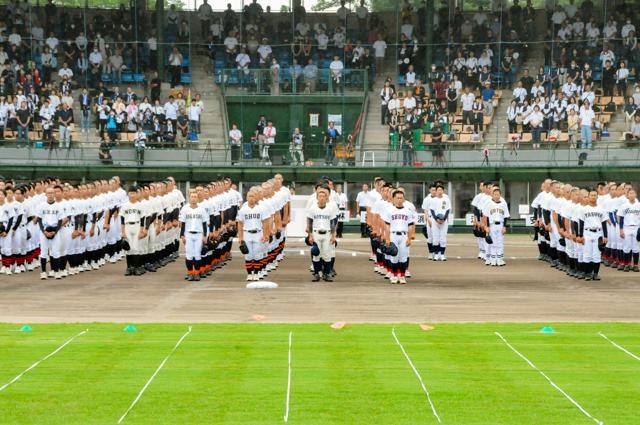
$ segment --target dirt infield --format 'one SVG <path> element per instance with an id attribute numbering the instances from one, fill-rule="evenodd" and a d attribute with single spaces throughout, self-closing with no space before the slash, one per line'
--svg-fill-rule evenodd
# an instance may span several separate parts
<path id="1" fill-rule="evenodd" d="M 0 321 L 22 323 L 59 322 L 253 322 L 258 314 L 264 322 L 385 322 L 556 321 L 640 321 L 640 274 L 618 272 L 603 268 L 601 282 L 577 281 L 536 260 L 537 250 L 527 236 L 510 236 L 506 244 L 507 266 L 502 268 L 487 267 L 475 258 L 476 246 L 470 235 L 452 235 L 447 253 L 449 262 L 437 263 L 424 260 L 425 245 L 423 238 L 413 247 L 410 269 L 414 277 L 404 286 L 391 285 L 372 271 L 372 264 L 368 260 L 368 241 L 350 237 L 340 242 L 336 267 L 338 275 L 334 283 L 310 283 L 308 251 L 300 239 L 289 240 L 286 260 L 268 278 L 281 286 L 276 290 L 247 290 L 241 254 L 236 253 L 233 261 L 212 277 L 197 283 L 187 284 L 183 279 L 183 262 L 176 262 L 156 273 L 149 273 L 142 277 L 123 277 L 124 263 L 107 266 L 96 272 L 86 273 L 59 281 L 40 281 L 36 273 L 0 277 Z"/>

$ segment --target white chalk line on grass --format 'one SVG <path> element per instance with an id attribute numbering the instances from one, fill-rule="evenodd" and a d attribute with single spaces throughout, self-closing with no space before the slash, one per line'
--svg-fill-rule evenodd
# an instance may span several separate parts
<path id="1" fill-rule="evenodd" d="M 122 416 L 120 418 L 117 423 L 119 424 L 123 422 L 126 417 L 135 406 L 151 383 L 156 376 L 160 371 L 171 356 L 176 350 L 185 338 L 190 334 L 192 330 L 192 326 L 189 326 L 188 330 L 178 341 L 173 348 L 160 364 L 156 370 L 146 383 L 132 403 Z"/>
<path id="2" fill-rule="evenodd" d="M 287 386 L 286 403 L 284 419 L 284 422 L 288 422 L 289 412 L 290 401 L 291 379 L 291 372 L 292 350 L 292 332 L 289 333 L 288 348 L 288 381 Z"/>
<path id="3" fill-rule="evenodd" d="M 4 390 L 14 383 L 20 379 L 27 373 L 38 366 L 40 364 L 50 358 L 56 354 L 69 344 L 76 338 L 88 332 L 88 329 L 86 329 L 77 334 L 70 338 L 55 350 L 43 358 L 32 365 L 27 369 L 18 375 L 9 382 L 4 385 L 0 388 L 0 392 Z"/>
<path id="4" fill-rule="evenodd" d="M 397 337 L 395 332 L 395 328 L 392 328 L 392 335 L 408 362 L 417 377 L 431 407 L 433 413 L 440 424 L 441 420 L 432 401 L 428 390 L 420 374 L 415 367 L 409 356 L 405 350 L 402 344 Z"/>
<path id="5" fill-rule="evenodd" d="M 640 357 L 639 357 L 611 340 L 605 335 L 599 331 L 599 335 L 602 337 L 614 346 L 627 354 L 637 360 L 640 361 Z"/>
<path id="6" fill-rule="evenodd" d="M 564 391 L 556 384 L 542 371 L 537 367 L 527 358 L 511 345 L 499 332 L 495 332 L 496 335 L 515 353 L 521 358 L 531 367 L 543 376 L 549 383 L 553 387 L 557 390 L 563 395 L 575 406 L 586 416 L 591 419 L 598 424 L 601 425 L 604 423 L 593 416 L 588 412 L 576 401 Z"/>

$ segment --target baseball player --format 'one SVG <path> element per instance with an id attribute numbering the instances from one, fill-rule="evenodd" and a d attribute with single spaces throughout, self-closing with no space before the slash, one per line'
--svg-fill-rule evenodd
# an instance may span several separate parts
<path id="1" fill-rule="evenodd" d="M 365 183 L 362 186 L 362 191 L 357 194 L 356 201 L 356 210 L 359 215 L 360 224 L 361 238 L 366 238 L 367 223 L 366 218 L 367 208 L 370 207 L 369 185 Z"/>
<path id="2" fill-rule="evenodd" d="M 508 222 L 510 215 L 508 206 L 506 202 L 501 196 L 501 190 L 495 186 L 492 190 L 492 196 L 491 201 L 485 203 L 482 213 L 484 220 L 484 230 L 489 237 L 490 243 L 487 243 L 486 260 L 485 264 L 492 266 L 504 266 L 504 235 L 506 234 Z"/>
<path id="3" fill-rule="evenodd" d="M 600 280 L 599 273 L 601 259 L 599 245 L 601 240 L 605 245 L 607 241 L 608 229 L 607 223 L 608 219 L 607 214 L 601 208 L 597 207 L 597 200 L 598 196 L 597 191 L 593 190 L 588 193 L 588 203 L 583 209 L 579 217 L 578 242 L 584 245 L 583 264 L 586 276 L 585 281 Z"/>
<path id="4" fill-rule="evenodd" d="M 260 262 L 263 257 L 261 246 L 268 241 L 268 221 L 269 217 L 266 209 L 262 206 L 258 204 L 259 194 L 259 189 L 256 187 L 252 187 L 247 194 L 247 200 L 241 207 L 237 215 L 238 231 L 238 243 L 242 250 L 245 250 L 242 246 L 246 246 L 245 258 L 245 266 L 247 273 L 247 281 L 258 281 L 260 278 Z"/>
<path id="5" fill-rule="evenodd" d="M 428 202 L 429 212 L 427 219 L 432 232 L 433 258 L 434 261 L 446 261 L 445 251 L 446 247 L 448 228 L 448 219 L 451 209 L 451 204 L 448 196 L 444 192 L 444 187 L 441 185 L 436 185 L 435 197 Z"/>
<path id="6" fill-rule="evenodd" d="M 382 219 L 385 224 L 385 235 L 387 248 L 393 243 L 397 250 L 397 254 L 391 257 L 391 270 L 390 283 L 394 284 L 398 283 L 402 284 L 406 284 L 406 272 L 408 268 L 408 260 L 410 256 L 409 249 L 415 235 L 415 225 L 416 217 L 415 208 L 412 209 L 409 205 L 405 205 L 405 199 L 404 191 L 395 189 L 392 193 L 392 206 L 385 209 L 382 214 Z"/>
<path id="7" fill-rule="evenodd" d="M 391 278 L 391 272 L 390 261 L 387 255 L 383 251 L 383 243 L 386 239 L 385 234 L 386 229 L 382 217 L 383 212 L 391 205 L 391 183 L 383 183 L 378 192 L 381 196 L 371 207 L 367 214 L 367 217 L 370 223 L 370 231 L 373 242 L 373 246 L 375 257 L 375 264 L 374 271 L 388 278 Z"/>
<path id="8" fill-rule="evenodd" d="M 343 229 L 346 218 L 345 214 L 347 209 L 348 199 L 345 193 L 343 192 L 341 184 L 337 184 L 335 188 L 336 195 L 339 212 L 339 218 L 337 226 L 337 238 L 340 239 L 343 237 Z"/>
<path id="9" fill-rule="evenodd" d="M 59 232 L 64 223 L 64 213 L 55 199 L 55 190 L 61 190 L 60 186 L 56 185 L 55 187 L 48 187 L 45 192 L 46 196 L 46 201 L 39 206 L 37 210 L 38 223 L 41 233 L 40 243 L 41 247 L 40 259 L 41 265 L 41 270 L 40 279 L 46 279 L 53 276 L 56 279 L 61 279 L 59 259 L 61 255 L 60 251 L 61 245 L 59 242 L 60 236 Z M 51 267 L 49 274 L 47 274 L 46 267 L 48 259 Z"/>
<path id="10" fill-rule="evenodd" d="M 584 264 L 584 246 L 580 241 L 580 222 L 584 209 L 588 203 L 588 192 L 584 189 L 579 189 L 577 199 L 577 204 L 572 213 L 571 217 L 573 238 L 577 264 L 576 266 L 577 272 L 574 274 L 577 279 L 586 279 L 586 268 Z"/>
<path id="11" fill-rule="evenodd" d="M 313 257 L 314 273 L 312 281 L 316 282 L 320 280 L 320 273 L 322 273 L 325 282 L 332 282 L 332 260 L 335 256 L 336 231 L 337 223 L 338 209 L 336 205 L 328 202 L 329 198 L 329 190 L 322 188 L 317 193 L 317 204 L 307 210 L 307 226 L 306 231 L 308 235 L 308 239 L 311 244 L 317 244 L 320 254 Z"/>
<path id="12" fill-rule="evenodd" d="M 610 216 L 611 228 L 609 234 L 609 239 L 611 243 L 613 259 L 609 266 L 615 268 L 623 272 L 626 267 L 624 259 L 624 241 L 620 238 L 619 215 L 619 211 L 622 206 L 627 203 L 628 199 L 627 195 L 631 186 L 626 183 L 620 183 L 617 187 L 615 200 L 612 200 L 609 208 L 610 212 Z"/>
<path id="13" fill-rule="evenodd" d="M 574 221 L 575 210 L 579 207 L 580 192 L 579 188 L 573 187 L 570 192 L 569 199 L 562 212 L 563 222 L 563 230 L 564 228 L 563 236 L 565 240 L 565 248 L 567 264 L 566 274 L 572 277 L 577 277 L 578 270 L 577 263 L 577 252 L 575 240 L 577 222 Z"/>
<path id="14" fill-rule="evenodd" d="M 536 232 L 537 243 L 539 252 L 538 260 L 543 261 L 549 261 L 549 242 L 546 237 L 546 233 L 544 229 L 543 205 L 549 192 L 551 181 L 550 179 L 546 179 L 541 185 L 541 190 L 532 202 L 534 228 Z"/>
<path id="15" fill-rule="evenodd" d="M 0 273 L 9 275 L 13 274 L 11 267 L 11 255 L 13 227 L 16 219 L 14 216 L 14 210 L 6 201 L 6 189 L 0 190 L 0 254 L 2 258 L 2 268 L 0 269 Z"/>
<path id="16" fill-rule="evenodd" d="M 640 207 L 640 203 L 637 199 L 637 193 L 632 187 L 627 193 L 627 202 L 618 209 L 619 235 L 623 244 L 623 254 L 624 272 L 632 271 L 639 272 L 639 249 Z"/>
<path id="17" fill-rule="evenodd" d="M 487 194 L 485 192 L 486 183 L 482 180 L 479 184 L 479 192 L 473 198 L 471 203 L 473 216 L 472 220 L 472 224 L 478 247 L 478 254 L 477 259 L 486 260 L 485 238 L 482 236 L 481 230 L 484 229 L 482 218 L 482 205 Z"/>
<path id="18" fill-rule="evenodd" d="M 185 253 L 187 273 L 187 280 L 192 281 L 200 281 L 204 270 L 201 260 L 202 245 L 207 242 L 208 226 L 209 217 L 204 209 L 198 205 L 198 194 L 192 191 L 189 195 L 189 204 L 184 206 L 180 211 L 179 220 L 181 224 L 180 237 L 185 247 Z"/>
<path id="19" fill-rule="evenodd" d="M 374 186 L 373 190 L 369 192 L 369 204 L 366 211 L 366 223 L 369 230 L 369 234 L 371 246 L 372 254 L 370 257 L 370 261 L 377 262 L 377 255 L 376 251 L 377 249 L 375 235 L 372 233 L 374 218 L 372 215 L 372 209 L 376 202 L 382 197 L 380 192 L 385 182 L 382 178 L 378 177 L 374 177 Z M 376 264 L 375 270 L 377 271 L 378 266 Z"/>
<path id="20" fill-rule="evenodd" d="M 146 237 L 146 231 L 144 211 L 139 200 L 139 188 L 135 186 L 131 186 L 127 191 L 128 201 L 120 207 L 120 218 L 121 238 L 129 243 L 129 250 L 125 258 L 127 267 L 125 272 L 125 276 L 130 276 L 132 275 L 139 276 L 145 273 L 142 271 L 143 265 L 141 258 L 142 250 L 141 241 Z"/>
<path id="21" fill-rule="evenodd" d="M 424 199 L 421 207 L 424 215 L 424 225 L 426 229 L 427 237 L 428 255 L 428 259 L 434 260 L 435 255 L 435 251 L 433 243 L 433 238 L 432 223 L 430 219 L 430 204 L 432 200 L 436 197 L 436 187 L 435 183 L 429 186 L 429 193 Z"/>

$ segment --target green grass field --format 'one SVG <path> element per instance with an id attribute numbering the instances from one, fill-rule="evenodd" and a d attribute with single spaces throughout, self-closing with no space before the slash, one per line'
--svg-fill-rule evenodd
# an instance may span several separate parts
<path id="1" fill-rule="evenodd" d="M 391 325 L 349 325 L 338 331 L 326 325 L 272 325 L 268 324 L 194 325 L 192 331 L 172 354 L 122 424 L 284 424 L 288 373 L 288 336 L 292 332 L 292 356 L 289 424 L 438 424 L 417 377 L 393 337 Z M 437 325 L 434 331 L 422 331 L 418 325 L 396 325 L 396 335 L 423 379 L 442 423 L 467 425 L 478 424 L 588 424 L 600 420 L 607 424 L 638 424 L 640 408 L 640 361 L 619 349 L 597 333 L 601 332 L 636 356 L 640 355 L 640 324 L 559 324 L 552 324 L 557 334 L 538 334 L 542 324 L 475 324 Z M 135 333 L 124 333 L 120 324 L 34 325 L 32 332 L 17 332 L 17 324 L 0 324 L 0 388 L 84 329 L 90 329 L 0 392 L 0 424 L 116 424 L 187 329 L 187 325 L 140 325 Z M 532 362 L 593 418 L 592 420 L 495 335 L 499 331 L 515 349 Z"/>

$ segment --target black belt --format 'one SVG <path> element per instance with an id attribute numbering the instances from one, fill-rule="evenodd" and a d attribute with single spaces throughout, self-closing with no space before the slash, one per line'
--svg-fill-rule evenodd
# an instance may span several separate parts
<path id="1" fill-rule="evenodd" d="M 392 232 L 393 234 L 398 235 L 404 235 L 407 233 L 403 231 L 399 232 Z"/>
<path id="2" fill-rule="evenodd" d="M 198 234 L 203 232 L 194 231 L 190 231 L 187 233 L 194 234 Z"/>
<path id="3" fill-rule="evenodd" d="M 500 225 L 503 223 L 501 222 L 493 222 L 494 225 Z"/>
<path id="4" fill-rule="evenodd" d="M 248 233 L 255 234 L 261 232 L 260 230 L 247 230 Z"/>
<path id="5" fill-rule="evenodd" d="M 360 210 L 360 212 L 366 212 L 366 207 L 362 207 L 361 205 Z"/>
<path id="6" fill-rule="evenodd" d="M 139 224 L 139 222 L 127 222 L 124 224 L 130 224 L 131 225 L 135 224 Z"/>
<path id="7" fill-rule="evenodd" d="M 601 229 L 595 228 L 588 228 L 590 229 L 585 229 L 592 232 L 597 232 Z"/>
<path id="8" fill-rule="evenodd" d="M 317 233 L 323 235 L 329 232 L 325 230 L 316 230 Z"/>

